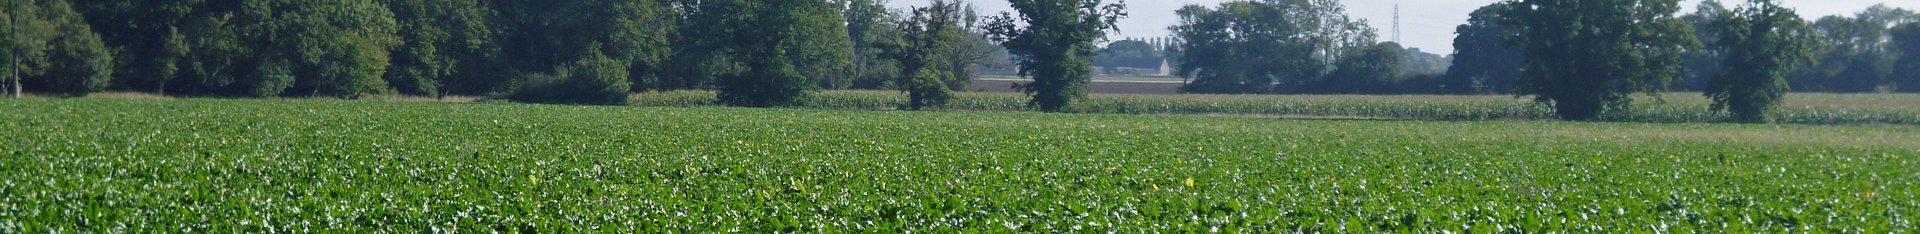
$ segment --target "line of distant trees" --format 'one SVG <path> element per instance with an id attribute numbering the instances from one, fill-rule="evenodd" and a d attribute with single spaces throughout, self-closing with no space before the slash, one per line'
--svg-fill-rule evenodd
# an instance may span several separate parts
<path id="1" fill-rule="evenodd" d="M 1176 11 L 1182 22 L 1170 28 L 1179 44 L 1168 53 L 1178 60 L 1177 74 L 1193 79 L 1181 91 L 1192 93 L 1369 93 L 1376 94 L 1422 92 L 1428 91 L 1422 80 L 1436 74 L 1446 62 L 1443 57 L 1404 47 L 1394 42 L 1378 42 L 1375 30 L 1363 20 L 1349 17 L 1339 1 L 1268 0 L 1264 1 L 1237 1 L 1222 3 L 1217 6 L 1190 5 Z"/>
<path id="2" fill-rule="evenodd" d="M 1183 21 L 1169 29 L 1176 34 L 1177 46 L 1163 50 L 1179 67 L 1177 74 L 1194 79 L 1183 91 L 1202 93 L 1513 94 L 1525 55 L 1516 40 L 1523 31 L 1509 22 L 1516 16 L 1502 9 L 1517 2 L 1499 2 L 1472 12 L 1469 22 L 1458 27 L 1454 54 L 1443 57 L 1409 49 L 1400 56 L 1390 56 L 1400 44 L 1377 41 L 1374 29 L 1361 20 L 1349 18 L 1338 1 L 1279 0 L 1231 1 L 1214 6 L 1190 5 L 1177 12 Z M 1898 27 L 1920 22 L 1920 15 L 1910 10 L 1877 5 L 1851 16 L 1825 16 L 1810 23 L 1814 40 L 1812 59 L 1801 61 L 1786 78 L 1796 92 L 1920 92 L 1920 79 L 1897 72 L 1917 60 L 1899 43 L 1920 44 L 1920 36 L 1899 34 Z M 1718 34 L 1710 29 L 1722 24 L 1735 11 L 1720 1 L 1703 1 L 1693 12 L 1677 16 L 1700 46 L 1683 49 L 1677 79 L 1661 88 L 1671 91 L 1704 91 L 1729 52 L 1719 48 Z M 1112 47 L 1138 47 L 1117 42 Z"/>
<path id="3" fill-rule="evenodd" d="M 1677 0 L 1600 0 L 1571 3 L 1541 0 L 1509 0 L 1480 8 L 1458 30 L 1453 56 L 1439 56 L 1378 39 L 1374 28 L 1346 14 L 1339 0 L 1254 0 L 1182 7 L 1170 46 L 1127 40 L 1103 44 L 1126 8 L 1100 0 L 1008 0 L 1016 11 L 984 15 L 964 1 L 938 1 L 928 7 L 889 9 L 882 0 L 343 0 L 328 1 L 260 0 L 240 1 L 16 0 L 0 3 L 3 88 L 17 96 L 21 91 L 74 95 L 109 89 L 189 96 L 277 97 L 282 96 L 355 98 L 372 95 L 490 96 L 535 102 L 619 104 L 629 92 L 690 89 L 716 89 L 724 102 L 744 106 L 784 106 L 817 89 L 893 89 L 911 94 L 913 107 L 936 106 L 953 90 L 962 90 L 984 66 L 1010 70 L 1034 80 L 1019 85 L 1041 110 L 1059 110 L 1083 95 L 1093 66 L 1151 66 L 1163 59 L 1190 81 L 1181 90 L 1192 93 L 1422 93 L 1531 95 L 1570 109 L 1571 119 L 1581 119 L 1625 102 L 1619 91 L 1716 91 L 1716 79 L 1763 66 L 1785 68 L 1777 74 L 1784 84 L 1765 89 L 1830 92 L 1920 92 L 1920 59 L 1920 13 L 1877 5 L 1853 16 L 1829 16 L 1810 22 L 1747 23 L 1775 18 L 1772 1 L 1756 0 L 1734 10 L 1712 0 L 1681 16 Z M 1762 26 L 1782 35 L 1735 35 Z M 1570 25 L 1601 33 L 1554 34 Z M 1568 97 L 1563 91 L 1602 90 Z"/>
<path id="4" fill-rule="evenodd" d="M 1474 11 L 1468 23 L 1458 27 L 1450 69 L 1440 75 L 1400 72 L 1415 60 L 1394 42 L 1376 42 L 1374 29 L 1345 15 L 1340 1 L 1294 0 L 1229 1 L 1216 6 L 1190 5 L 1178 11 L 1182 21 L 1172 28 L 1180 45 L 1166 52 L 1178 60 L 1179 75 L 1193 79 L 1181 89 L 1193 93 L 1401 93 L 1510 94 L 1530 96 L 1554 106 L 1563 119 L 1584 120 L 1626 108 L 1635 92 L 1698 91 L 1715 100 L 1714 109 L 1728 111 L 1739 121 L 1765 122 L 1765 114 L 1790 90 L 1821 92 L 1920 92 L 1920 48 L 1920 13 L 1877 5 L 1852 17 L 1831 15 L 1809 23 L 1772 0 L 1752 0 L 1734 10 L 1717 1 L 1705 1 L 1692 13 L 1680 15 L 1679 0 L 1588 0 L 1584 1 L 1506 0 Z"/>
<path id="5" fill-rule="evenodd" d="M 1916 69 L 1915 61 L 1920 61 L 1920 52 L 1915 52 L 1915 46 L 1920 46 L 1920 32 L 1913 29 L 1920 16 L 1912 10 L 1875 5 L 1851 16 L 1838 15 L 1821 17 L 1811 22 L 1809 36 L 1815 39 L 1810 58 L 1803 60 L 1785 77 L 1795 92 L 1920 92 L 1920 76 L 1907 75 Z M 1518 76 L 1523 53 L 1508 41 L 1519 33 L 1515 27 L 1501 23 L 1511 17 L 1499 11 L 1510 3 L 1500 3 L 1475 10 L 1467 24 L 1458 27 L 1455 45 L 1454 64 L 1442 81 L 1445 93 L 1496 94 L 1513 93 L 1512 85 Z M 1692 12 L 1677 17 L 1688 27 L 1700 46 L 1682 51 L 1683 64 L 1676 81 L 1668 88 L 1675 91 L 1705 91 L 1713 75 L 1722 70 L 1722 62 L 1730 52 L 1718 46 L 1724 43 L 1713 28 L 1728 24 L 1728 15 L 1736 12 L 1720 1 L 1711 0 L 1700 3 Z"/>
<path id="6" fill-rule="evenodd" d="M 777 105 L 811 89 L 894 89 L 907 71 L 898 58 L 885 56 L 887 50 L 903 49 L 913 24 L 910 9 L 890 9 L 878 0 L 337 0 L 321 1 L 283 0 L 218 1 L 214 0 L 10 0 L 0 4 L 0 45 L 4 46 L 3 82 L 10 93 L 29 92 L 76 95 L 105 90 L 135 91 L 187 96 L 270 97 L 282 96 L 355 98 L 370 95 L 482 95 L 567 103 L 615 103 L 628 92 L 686 89 L 733 89 L 728 99 L 744 105 Z M 948 63 L 936 67 L 955 77 L 971 77 L 988 58 L 1003 54 L 985 36 L 983 17 L 969 4 L 948 1 L 935 17 L 945 42 L 921 52 L 941 58 L 922 61 Z M 953 89 L 964 89 L 965 79 L 940 81 Z"/>

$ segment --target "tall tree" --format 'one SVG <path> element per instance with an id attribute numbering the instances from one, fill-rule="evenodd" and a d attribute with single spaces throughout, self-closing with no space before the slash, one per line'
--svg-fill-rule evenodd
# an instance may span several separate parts
<path id="1" fill-rule="evenodd" d="M 1752 0 L 1749 4 L 1728 14 L 1712 28 L 1718 36 L 1716 47 L 1728 55 L 1722 67 L 1708 84 L 1706 95 L 1714 101 L 1712 108 L 1717 111 L 1730 111 L 1736 121 L 1754 123 L 1770 121 L 1766 114 L 1780 103 L 1789 89 L 1785 77 L 1798 62 L 1810 59 L 1810 51 L 1814 39 L 1810 28 L 1792 9 L 1788 9 L 1771 0 Z"/>
<path id="2" fill-rule="evenodd" d="M 513 68 L 524 73 L 553 73 L 555 68 L 591 53 L 602 53 L 627 67 L 632 90 L 665 89 L 670 82 L 661 80 L 660 74 L 670 67 L 665 60 L 673 53 L 669 35 L 676 27 L 677 20 L 669 2 L 658 0 L 497 0 L 500 12 L 497 18 L 504 29 L 500 36 L 503 57 L 509 60 Z M 588 51 L 589 45 L 601 44 L 600 51 Z"/>
<path id="3" fill-rule="evenodd" d="M 1700 3 L 1693 12 L 1679 17 L 1695 30 L 1695 37 L 1703 44 L 1701 48 L 1687 50 L 1683 56 L 1683 75 L 1676 84 L 1677 89 L 1699 91 L 1706 89 L 1708 83 L 1722 67 L 1720 63 L 1726 60 L 1725 50 L 1719 49 L 1719 36 L 1717 30 L 1713 30 L 1721 20 L 1731 18 L 1729 14 L 1733 12 L 1718 0 L 1707 0 Z"/>
<path id="4" fill-rule="evenodd" d="M 759 107 L 793 105 L 809 92 L 818 87 L 812 77 L 843 76 L 849 65 L 847 55 L 852 53 L 844 20 L 840 15 L 843 5 L 823 0 L 765 1 L 747 0 L 699 1 L 694 17 L 708 29 L 714 32 L 690 35 L 707 35 L 707 40 L 719 44 L 704 44 L 699 46 L 719 53 L 701 55 L 693 58 L 711 58 L 707 61 L 725 61 L 720 70 L 698 72 L 718 76 L 719 100 L 730 105 Z"/>
<path id="5" fill-rule="evenodd" d="M 1896 55 L 1888 50 L 1888 29 L 1895 25 L 1910 22 L 1920 22 L 1920 14 L 1904 9 L 1876 5 L 1850 16 L 1826 16 L 1813 22 L 1812 27 L 1819 36 L 1821 46 L 1816 49 L 1816 61 L 1797 72 L 1788 81 L 1797 89 L 1807 91 L 1840 92 L 1867 92 L 1886 91 L 1892 86 L 1887 77 L 1894 72 L 1892 65 Z"/>
<path id="6" fill-rule="evenodd" d="M 892 88 L 894 79 L 902 74 L 897 61 L 883 55 L 886 45 L 891 41 L 898 40 L 901 34 L 896 24 L 902 20 L 900 16 L 887 7 L 885 0 L 847 0 L 848 9 L 842 12 L 847 21 L 847 29 L 852 46 L 851 61 L 852 75 L 850 80 L 842 82 L 823 82 L 822 87 L 828 89 L 849 88 L 872 89 Z"/>
<path id="7" fill-rule="evenodd" d="M 196 12 L 206 12 L 208 3 L 203 0 L 181 0 L 177 1 L 79 1 L 78 6 L 87 16 L 88 21 L 114 53 L 117 78 L 113 77 L 114 89 L 151 91 L 163 95 L 167 93 L 168 83 L 178 82 L 192 70 L 190 56 L 197 40 L 218 34 L 203 34 L 201 28 L 207 20 L 194 20 L 205 16 L 196 16 Z"/>
<path id="8" fill-rule="evenodd" d="M 904 32 L 904 37 L 887 51 L 888 57 L 892 57 L 902 65 L 904 75 L 894 82 L 898 89 L 909 94 L 909 110 L 919 110 L 925 107 L 943 105 L 954 96 L 947 83 L 957 78 L 948 67 L 954 65 L 944 60 L 952 58 L 944 54 L 956 52 L 951 48 L 963 41 L 964 36 L 957 13 L 960 8 L 957 2 L 949 2 L 942 0 L 935 0 L 926 8 L 917 7 L 912 10 L 912 16 L 899 24 L 900 31 Z"/>
<path id="9" fill-rule="evenodd" d="M 971 85 L 971 81 L 979 74 L 982 67 L 994 64 L 996 57 L 1002 55 L 1001 48 L 990 40 L 984 30 L 982 17 L 979 13 L 978 7 L 968 0 L 948 0 L 960 8 L 952 13 L 954 18 L 958 20 L 961 37 L 947 48 L 949 51 L 942 53 L 945 62 L 950 63 L 946 67 L 955 79 L 948 80 L 947 87 L 952 90 L 965 90 Z"/>
<path id="10" fill-rule="evenodd" d="M 1516 85 L 1516 94 L 1536 96 L 1537 100 L 1552 104 L 1560 118 L 1568 120 L 1592 120 L 1607 112 L 1625 110 L 1632 102 L 1630 95 L 1636 92 L 1655 94 L 1666 86 L 1679 74 L 1681 51 L 1698 46 L 1690 27 L 1672 15 L 1679 10 L 1678 0 L 1592 0 L 1574 1 L 1552 0 L 1509 0 L 1507 24 L 1517 27 L 1521 33 L 1513 42 L 1521 43 L 1525 58 L 1521 79 Z"/>
<path id="11" fill-rule="evenodd" d="M 1914 71 L 1920 71 L 1920 22 L 1902 24 L 1891 31 L 1891 35 L 1893 47 L 1896 53 L 1900 55 L 1894 66 L 1895 70 L 1902 71 L 1909 71 L 1894 74 L 1899 83 L 1899 90 L 1903 92 L 1920 92 L 1920 72 L 1910 72 Z"/>
<path id="12" fill-rule="evenodd" d="M 505 71 L 491 69 L 498 50 L 493 41 L 492 20 L 495 11 L 477 1 L 463 0 L 384 0 L 394 14 L 399 28 L 398 32 L 404 43 L 393 52 L 392 67 L 385 80 L 401 93 L 439 97 L 454 93 L 475 94 L 485 94 L 492 79 L 481 77 L 494 77 Z"/>
<path id="13" fill-rule="evenodd" d="M 1275 76 L 1300 77 L 1305 73 L 1320 73 L 1316 71 L 1301 73 L 1298 69 L 1323 69 L 1309 56 L 1283 56 L 1267 59 L 1268 55 L 1280 55 L 1277 51 L 1293 51 L 1299 53 L 1311 53 L 1309 49 L 1285 48 L 1269 45 L 1240 46 L 1244 44 L 1261 43 L 1253 40 L 1252 36 L 1236 36 L 1235 33 L 1260 32 L 1246 29 L 1254 26 L 1250 23 L 1236 23 L 1240 17 L 1236 13 L 1251 13 L 1260 6 L 1252 2 L 1227 2 L 1214 9 L 1199 5 L 1188 5 L 1177 11 L 1181 18 L 1181 23 L 1171 28 L 1183 43 L 1178 44 L 1176 60 L 1180 61 L 1177 71 L 1180 76 L 1192 79 L 1180 90 L 1191 93 L 1259 93 L 1269 91 L 1276 78 L 1287 79 Z M 1276 31 L 1299 31 L 1292 27 L 1269 27 Z M 1256 69 L 1257 64 L 1286 65 L 1282 66 L 1266 66 L 1274 69 Z M 1247 51 L 1240 48 L 1257 49 L 1262 51 Z M 1280 26 L 1293 26 L 1288 23 Z"/>
<path id="14" fill-rule="evenodd" d="M 104 25 L 102 38 L 115 52 L 123 74 L 116 83 L 125 89 L 154 90 L 162 92 L 183 91 L 196 95 L 227 95 L 276 96 L 288 93 L 303 95 L 352 98 L 391 91 L 384 78 L 392 50 L 402 42 L 387 4 L 376 0 L 312 1 L 274 0 L 246 1 L 184 1 L 86 1 L 85 6 L 93 25 Z"/>
<path id="15" fill-rule="evenodd" d="M 1513 3 L 1501 2 L 1479 8 L 1471 13 L 1468 23 L 1456 27 L 1457 36 L 1452 43 L 1455 49 L 1453 61 L 1443 79 L 1444 91 L 1451 93 L 1491 94 L 1502 94 L 1511 92 L 1512 86 L 1518 79 L 1523 61 L 1523 54 L 1519 48 L 1507 40 L 1520 36 L 1520 29 L 1506 23 L 1508 14 Z"/>
<path id="16" fill-rule="evenodd" d="M 5 16 L 7 35 L 0 36 L 0 48 L 5 50 L 5 73 L 8 91 L 17 99 L 30 87 L 32 91 L 56 93 L 65 95 L 80 96 L 105 88 L 109 84 L 112 71 L 111 57 L 102 41 L 83 20 L 81 15 L 66 0 L 37 0 L 33 1 L 11 1 L 4 6 L 0 6 L 0 16 Z"/>
<path id="17" fill-rule="evenodd" d="M 1206 93 L 1258 93 L 1278 91 L 1308 91 L 1306 85 L 1320 83 L 1331 67 L 1352 49 L 1362 49 L 1373 46 L 1376 35 L 1364 21 L 1348 18 L 1340 2 L 1327 0 L 1264 0 L 1260 1 L 1233 1 L 1211 8 L 1199 5 L 1189 5 L 1178 11 L 1182 22 L 1170 28 L 1179 38 L 1178 69 L 1181 76 L 1193 79 L 1181 89 L 1185 92 Z"/>
<path id="18" fill-rule="evenodd" d="M 1124 1 L 1106 5 L 1103 0 L 1010 0 L 1011 5 L 1020 15 L 1016 18 L 1012 13 L 1004 12 L 999 16 L 994 17 L 987 27 L 994 40 L 999 42 L 1013 54 L 1021 76 L 1030 77 L 1034 80 L 1018 87 L 1033 98 L 1030 104 L 1048 112 L 1059 112 L 1065 110 L 1076 99 L 1084 98 L 1092 75 L 1091 66 L 1097 47 L 1096 43 L 1105 40 L 1107 31 L 1117 30 L 1116 21 L 1126 16 Z"/>
<path id="19" fill-rule="evenodd" d="M 35 63 L 24 61 L 40 57 L 46 51 L 45 44 L 51 30 L 51 25 L 40 18 L 38 6 L 27 1 L 10 1 L 1 6 L 5 17 L 7 34 L 0 38 L 0 46 L 4 46 L 6 63 L 6 80 L 0 80 L 0 85 L 4 85 L 6 93 L 13 98 L 22 98 L 21 81 L 24 73 L 31 74 L 31 66 Z"/>
<path id="20" fill-rule="evenodd" d="M 353 99 L 368 95 L 385 93 L 391 90 L 384 78 L 390 59 L 390 50 L 402 43 L 396 34 L 397 26 L 392 14 L 385 5 L 372 0 L 310 1 L 285 0 L 272 2 L 281 8 L 277 35 L 282 37 L 271 41 L 279 44 L 272 46 L 292 60 L 296 78 L 293 89 L 309 92 L 311 96 L 328 96 Z"/>

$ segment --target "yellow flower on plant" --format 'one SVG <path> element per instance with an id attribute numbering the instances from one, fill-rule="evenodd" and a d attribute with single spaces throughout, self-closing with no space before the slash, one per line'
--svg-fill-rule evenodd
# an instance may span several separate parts
<path id="1" fill-rule="evenodd" d="M 1195 182 L 1193 178 L 1189 177 L 1184 181 L 1184 183 L 1185 185 L 1190 188 L 1193 187 Z"/>

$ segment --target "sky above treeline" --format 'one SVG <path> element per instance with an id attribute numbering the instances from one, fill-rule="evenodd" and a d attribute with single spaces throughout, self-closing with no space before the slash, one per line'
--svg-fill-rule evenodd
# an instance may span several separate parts
<path id="1" fill-rule="evenodd" d="M 1469 12 L 1499 0 L 1347 0 L 1343 1 L 1350 16 L 1366 19 L 1370 25 L 1377 29 L 1381 40 L 1385 41 L 1393 39 L 1394 10 L 1397 4 L 1399 9 L 1401 32 L 1401 44 L 1432 53 L 1445 55 L 1452 53 L 1451 41 L 1454 36 L 1455 27 L 1466 22 Z M 1120 22 L 1121 32 L 1112 39 L 1170 36 L 1170 32 L 1166 28 L 1180 22 L 1174 11 L 1187 4 L 1199 4 L 1214 6 L 1231 0 L 1128 0 L 1129 17 Z M 1911 9 L 1920 9 L 1920 0 L 1887 1 L 1879 0 L 1781 0 L 1782 4 L 1795 9 L 1803 16 L 1810 20 L 1829 15 L 1851 15 L 1876 4 L 1885 4 L 1892 7 Z M 1005 0 L 971 0 L 984 11 L 996 15 L 1000 12 L 1011 10 Z M 925 5 L 932 0 L 891 0 L 888 5 L 895 8 Z M 1692 12 L 1701 0 L 1685 0 L 1682 13 Z M 1742 4 L 1744 0 L 1721 0 L 1730 7 Z"/>

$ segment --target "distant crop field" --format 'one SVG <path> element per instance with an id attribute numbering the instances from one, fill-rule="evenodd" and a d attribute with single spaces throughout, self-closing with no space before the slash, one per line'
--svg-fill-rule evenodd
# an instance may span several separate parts
<path id="1" fill-rule="evenodd" d="M 1891 233 L 1920 231 L 1920 127 L 1897 125 L 1777 125 L 1582 123 L 1539 121 L 1442 121 L 1307 120 L 1251 117 L 714 108 L 596 107 L 480 103 L 296 100 L 163 100 L 39 99 L 0 102 L 0 233 L 95 232 L 749 232 L 1351 232 L 1834 232 Z"/>
<path id="2" fill-rule="evenodd" d="M 1426 95 L 1169 95 L 1147 94 L 1094 94 L 1068 110 L 1079 113 L 1216 115 L 1260 116 L 1298 118 L 1431 120 L 1466 121 L 1497 120 L 1546 120 L 1557 119 L 1549 106 L 1529 99 L 1500 95 L 1458 96 Z M 1797 124 L 1877 124 L 1920 125 L 1920 94 L 1849 94 L 1791 93 L 1774 116 L 1778 123 Z M 1600 120 L 1614 122 L 1689 123 L 1724 122 L 1728 114 L 1709 111 L 1710 101 L 1696 93 L 1667 93 L 1657 97 L 1639 95 L 1633 110 L 1603 116 Z M 907 102 L 904 94 L 891 91 L 825 91 L 808 98 L 799 108 L 871 110 L 896 110 Z M 1018 93 L 973 92 L 960 94 L 943 111 L 1028 111 L 1028 97 Z M 718 102 L 712 91 L 676 91 L 635 94 L 630 100 L 634 106 L 714 106 Z"/>
<path id="3" fill-rule="evenodd" d="M 1089 92 L 1100 94 L 1159 94 L 1164 95 L 1179 94 L 1182 80 L 1177 78 L 1147 77 L 1097 77 L 1089 85 Z M 1020 91 L 1013 88 L 1013 84 L 1030 82 L 1017 77 L 990 77 L 988 78 L 972 80 L 969 89 L 963 91 L 1002 93 L 1016 93 Z"/>

